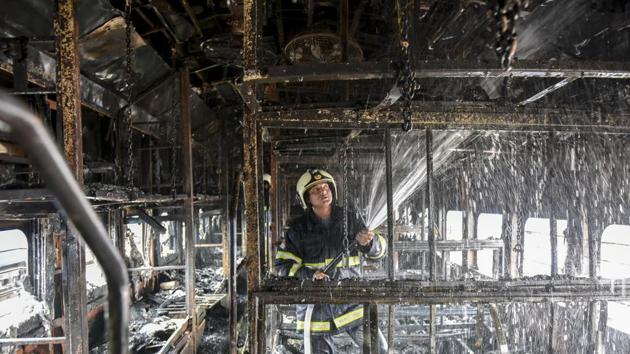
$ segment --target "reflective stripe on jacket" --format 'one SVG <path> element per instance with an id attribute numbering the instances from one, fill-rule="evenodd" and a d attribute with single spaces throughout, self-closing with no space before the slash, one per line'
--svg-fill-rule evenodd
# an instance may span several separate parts
<path id="1" fill-rule="evenodd" d="M 283 242 L 276 254 L 276 268 L 279 275 L 284 276 L 296 277 L 302 279 L 312 279 L 314 272 L 327 264 L 341 251 L 345 248 L 343 221 L 343 208 L 334 206 L 329 223 L 322 222 L 310 208 L 303 216 L 299 217 L 292 222 Z M 314 308 L 311 323 L 311 330 L 313 334 L 321 333 L 339 332 L 362 324 L 363 312 L 362 306 L 354 304 L 316 304 Z M 367 246 L 360 246 L 338 264 L 334 275 L 336 279 L 358 278 L 360 274 L 360 261 L 359 252 L 365 253 L 369 259 L 378 259 L 384 256 L 386 249 L 386 240 L 380 235 L 376 235 L 371 244 Z M 349 239 L 353 240 L 356 234 L 366 228 L 354 212 L 349 212 L 348 219 L 348 231 Z M 304 328 L 304 319 L 307 305 L 303 304 L 296 304 L 297 330 L 301 332 Z"/>

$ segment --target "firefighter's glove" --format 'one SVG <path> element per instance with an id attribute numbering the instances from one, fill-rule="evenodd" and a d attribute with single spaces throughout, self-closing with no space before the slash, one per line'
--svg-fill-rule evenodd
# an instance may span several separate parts
<path id="1" fill-rule="evenodd" d="M 326 281 L 331 279 L 331 277 L 327 274 L 325 273 L 321 270 L 316 270 L 313 276 L 313 280 L 317 281 L 326 280 Z"/>
<path id="2" fill-rule="evenodd" d="M 375 235 L 373 231 L 371 230 L 362 230 L 356 234 L 355 238 L 359 245 L 363 247 L 369 246 L 372 242 L 373 239 Z"/>

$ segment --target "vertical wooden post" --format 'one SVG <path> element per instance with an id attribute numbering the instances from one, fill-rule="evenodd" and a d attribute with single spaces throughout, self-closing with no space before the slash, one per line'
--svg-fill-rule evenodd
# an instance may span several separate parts
<path id="1" fill-rule="evenodd" d="M 556 198 L 552 195 L 552 191 L 556 189 L 554 187 L 555 177 L 553 162 L 553 155 L 555 152 L 555 137 L 553 132 L 549 133 L 546 150 L 546 156 L 547 161 L 546 168 L 546 172 L 548 175 L 548 185 L 545 192 L 547 197 L 549 212 L 550 236 L 551 266 L 550 273 L 552 277 L 556 276 L 558 273 L 558 246 L 556 214 L 556 206 L 557 208 Z"/>
<path id="2" fill-rule="evenodd" d="M 180 100 L 182 152 L 184 179 L 184 190 L 185 196 L 184 203 L 185 221 L 184 219 L 185 231 L 185 247 L 184 251 L 185 259 L 185 277 L 186 307 L 187 313 L 191 321 L 191 328 L 190 337 L 192 345 L 192 352 L 196 353 L 197 318 L 195 308 L 195 236 L 194 207 L 193 175 L 192 154 L 192 142 L 190 100 L 190 84 L 189 71 L 186 63 L 180 70 Z"/>
<path id="3" fill-rule="evenodd" d="M 436 280 L 436 248 L 434 228 L 435 219 L 434 216 L 435 206 L 433 192 L 433 136 L 431 128 L 427 128 L 425 137 L 426 141 L 426 162 L 427 180 L 426 197 L 428 212 L 428 226 L 427 231 L 429 249 L 429 274 L 431 282 Z"/>
<path id="4" fill-rule="evenodd" d="M 429 305 L 429 353 L 433 354 L 437 353 L 437 340 L 436 336 L 437 332 L 437 325 L 436 321 L 437 309 L 437 305 Z"/>
<path id="5" fill-rule="evenodd" d="M 246 83 L 243 90 L 249 94 L 245 97 L 243 125 L 243 148 L 244 159 L 243 168 L 244 190 L 247 236 L 248 302 L 250 326 L 249 341 L 250 354 L 261 354 L 264 343 L 262 330 L 264 318 L 263 319 L 262 303 L 252 294 L 260 288 L 260 281 L 262 261 L 259 257 L 260 251 L 259 232 L 260 228 L 259 197 L 259 186 L 260 180 L 258 164 L 259 146 L 257 139 L 257 118 L 256 113 L 247 108 L 253 106 L 247 101 L 256 99 L 256 88 L 254 84 Z M 258 70 L 258 55 L 260 48 L 262 29 L 262 7 L 265 0 L 244 0 L 243 5 L 244 16 L 243 21 L 243 60 L 245 72 Z"/>
<path id="6" fill-rule="evenodd" d="M 78 48 L 78 24 L 75 11 L 75 0 L 57 0 L 54 25 L 56 42 L 57 75 L 56 82 L 57 89 L 58 115 L 63 121 L 63 148 L 66 159 L 78 182 L 83 184 L 83 159 L 81 106 L 79 85 L 80 79 Z M 85 261 L 85 248 L 81 241 L 70 229 L 66 228 L 63 252 L 63 265 L 62 280 L 64 307 L 64 332 L 66 339 L 64 351 L 68 353 L 88 353 L 87 304 Z"/>

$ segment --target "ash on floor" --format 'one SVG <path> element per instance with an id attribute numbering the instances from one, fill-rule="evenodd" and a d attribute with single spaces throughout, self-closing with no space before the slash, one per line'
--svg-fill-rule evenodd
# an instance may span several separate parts
<path id="1" fill-rule="evenodd" d="M 214 308 L 209 310 L 206 317 L 206 327 L 198 349 L 198 353 L 210 353 L 217 354 L 228 353 L 229 349 L 229 338 L 228 327 L 229 323 L 227 310 L 220 306 Z"/>

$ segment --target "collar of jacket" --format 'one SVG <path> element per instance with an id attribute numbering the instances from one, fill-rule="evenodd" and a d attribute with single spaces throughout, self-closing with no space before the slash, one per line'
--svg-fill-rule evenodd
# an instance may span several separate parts
<path id="1" fill-rule="evenodd" d="M 306 219 L 307 221 L 306 226 L 308 231 L 312 231 L 316 227 L 322 225 L 321 219 L 315 214 L 312 208 L 309 208 L 307 214 Z M 343 209 L 333 204 L 331 214 L 331 226 L 336 224 L 340 219 L 342 217 Z"/>

